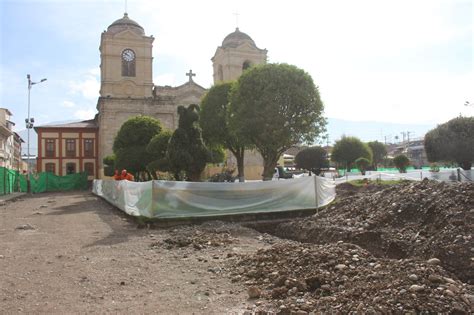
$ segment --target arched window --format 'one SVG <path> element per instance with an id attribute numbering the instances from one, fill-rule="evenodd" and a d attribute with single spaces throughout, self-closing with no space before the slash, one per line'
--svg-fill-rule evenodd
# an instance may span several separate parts
<path id="1" fill-rule="evenodd" d="M 123 49 L 121 57 L 122 61 L 122 76 L 131 77 L 135 77 L 135 76 L 136 70 L 135 72 L 136 65 L 135 60 L 136 62 L 136 57 L 135 52 L 131 49 L 128 48 L 124 50 Z"/>
<path id="2" fill-rule="evenodd" d="M 251 65 L 250 61 L 245 61 L 242 66 L 242 69 L 243 71 L 251 67 Z"/>

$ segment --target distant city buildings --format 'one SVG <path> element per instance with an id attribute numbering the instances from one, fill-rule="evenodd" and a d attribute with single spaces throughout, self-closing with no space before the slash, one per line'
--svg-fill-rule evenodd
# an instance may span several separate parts
<path id="1" fill-rule="evenodd" d="M 8 109 L 4 108 L 0 108 L 0 167 L 3 167 L 14 170 L 20 171 L 24 170 L 21 155 L 21 143 L 24 142 L 20 136 L 15 132 L 13 130 L 13 126 L 15 125 L 11 120 L 12 113 Z"/>
<path id="2" fill-rule="evenodd" d="M 388 156 L 393 158 L 398 155 L 402 154 L 406 155 L 409 159 L 412 166 L 416 168 L 420 168 L 423 166 L 428 166 L 429 164 L 425 150 L 424 145 L 424 137 L 421 138 L 417 138 L 403 141 L 399 143 L 393 144 L 388 145 L 387 148 Z"/>

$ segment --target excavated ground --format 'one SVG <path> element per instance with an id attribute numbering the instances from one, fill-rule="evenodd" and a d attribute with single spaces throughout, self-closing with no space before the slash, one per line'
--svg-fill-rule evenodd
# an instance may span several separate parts
<path id="1" fill-rule="evenodd" d="M 468 314 L 474 312 L 473 262 L 474 246 L 472 238 L 474 211 L 474 187 L 473 183 L 451 184 L 424 181 L 419 183 L 408 182 L 390 186 L 369 185 L 358 188 L 348 184 L 338 186 L 338 198 L 334 203 L 314 215 L 304 218 L 240 224 L 212 221 L 197 225 L 186 225 L 169 228 L 137 229 L 137 222 L 125 216 L 104 201 L 86 192 L 40 194 L 0 205 L 0 284 L 0 308 L 8 313 L 81 313 L 85 312 L 211 314 L 313 314 L 320 312 L 343 313 L 435 313 Z"/>
<path id="2" fill-rule="evenodd" d="M 406 182 L 392 186 L 370 184 L 358 188 L 348 184 L 339 185 L 337 201 L 313 216 L 274 225 L 253 225 L 256 229 L 291 241 L 279 244 L 250 256 L 241 257 L 233 273 L 240 275 L 252 289 L 278 306 L 280 313 L 290 313 L 307 311 L 315 309 L 327 311 L 401 312 L 443 312 L 460 313 L 473 311 L 474 247 L 472 236 L 474 229 L 474 183 L 449 184 L 426 180 L 421 182 Z"/>

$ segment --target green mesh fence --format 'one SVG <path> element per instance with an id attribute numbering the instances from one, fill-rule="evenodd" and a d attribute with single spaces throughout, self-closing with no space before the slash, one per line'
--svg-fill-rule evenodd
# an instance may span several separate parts
<path id="1" fill-rule="evenodd" d="M 51 173 L 46 172 L 42 172 L 31 176 L 31 193 L 37 193 L 51 191 L 85 190 L 89 188 L 89 184 L 87 180 L 87 173 L 84 172 L 62 176 L 58 176 Z M 19 180 L 20 185 L 19 185 L 22 192 L 28 192 L 27 186 L 26 177 L 25 175 L 20 175 Z"/>
<path id="2" fill-rule="evenodd" d="M 4 167 L 0 167 L 0 195 L 2 195 L 9 194 L 13 192 L 17 192 L 20 190 L 19 183 L 19 172 L 17 171 L 11 170 Z"/>

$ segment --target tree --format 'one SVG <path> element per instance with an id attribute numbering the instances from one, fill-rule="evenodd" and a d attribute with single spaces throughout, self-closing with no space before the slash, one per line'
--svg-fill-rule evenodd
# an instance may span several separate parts
<path id="1" fill-rule="evenodd" d="M 370 148 L 371 149 L 373 154 L 372 161 L 372 165 L 374 170 L 377 170 L 379 164 L 383 162 L 387 154 L 386 146 L 382 143 L 377 141 L 373 141 L 367 143 Z"/>
<path id="2" fill-rule="evenodd" d="M 228 114 L 229 96 L 233 83 L 231 82 L 226 82 L 214 86 L 206 93 L 201 102 L 200 123 L 204 140 L 212 148 L 221 145 L 226 149 L 228 149 L 235 157 L 237 161 L 238 176 L 240 182 L 244 182 L 244 153 L 247 146 L 244 142 L 242 138 L 237 137 L 235 133 L 231 133 L 229 126 L 229 116 Z"/>
<path id="3" fill-rule="evenodd" d="M 174 173 L 176 181 L 182 179 L 180 173 L 184 171 L 190 181 L 200 181 L 201 174 L 210 158 L 209 150 L 206 147 L 202 138 L 202 131 L 198 124 L 199 118 L 199 106 L 195 104 L 191 104 L 188 108 L 181 106 L 178 107 L 179 120 L 178 127 L 174 132 L 169 142 L 167 150 L 167 157 L 170 163 L 170 170 Z"/>
<path id="4" fill-rule="evenodd" d="M 153 159 L 147 166 L 147 168 L 150 172 L 153 178 L 157 180 L 156 172 L 161 171 L 166 172 L 170 170 L 170 164 L 166 154 L 167 153 L 167 149 L 172 133 L 170 130 L 162 130 L 161 132 L 153 137 L 148 144 L 146 149 L 147 153 L 151 155 Z"/>
<path id="5" fill-rule="evenodd" d="M 372 153 L 370 147 L 357 138 L 355 137 L 349 137 L 343 136 L 340 140 L 336 141 L 331 154 L 331 160 L 346 168 L 349 172 L 357 159 L 362 157 L 368 159 L 366 160 L 372 161 Z"/>
<path id="6" fill-rule="evenodd" d="M 428 160 L 431 162 L 454 162 L 456 163 L 465 170 L 470 170 L 474 161 L 474 117 L 457 117 L 443 124 L 439 125 L 425 135 L 424 144 Z"/>
<path id="7" fill-rule="evenodd" d="M 357 159 L 356 158 L 355 163 L 356 167 L 358 168 L 362 175 L 365 175 L 367 168 L 370 166 L 371 162 L 367 159 L 362 157 Z"/>
<path id="8" fill-rule="evenodd" d="M 230 115 L 229 122 L 232 131 L 246 142 L 254 145 L 264 160 L 263 180 L 271 180 L 278 160 L 282 153 L 292 146 L 302 142 L 311 143 L 322 133 L 326 122 L 322 115 L 323 105 L 318 92 L 310 75 L 297 67 L 286 64 L 266 64 L 251 68 L 242 74 L 232 89 L 231 94 Z"/>
<path id="9" fill-rule="evenodd" d="M 327 154 L 325 150 L 319 146 L 315 146 L 313 147 L 305 148 L 298 153 L 295 157 L 295 163 L 297 167 L 308 170 L 318 175 L 321 173 L 321 169 L 329 166 L 327 158 Z"/>
<path id="10" fill-rule="evenodd" d="M 103 158 L 104 168 L 104 175 L 107 176 L 113 176 L 114 174 L 115 166 L 115 162 L 116 158 L 114 154 L 113 154 Z"/>
<path id="11" fill-rule="evenodd" d="M 402 154 L 394 157 L 393 161 L 395 165 L 395 166 L 399 171 L 401 173 L 406 173 L 406 170 L 407 168 L 410 164 L 410 162 L 407 156 Z"/>
<path id="12" fill-rule="evenodd" d="M 139 173 L 147 170 L 146 166 L 152 161 L 153 157 L 145 150 L 152 137 L 159 133 L 162 129 L 160 121 L 152 117 L 140 115 L 129 119 L 121 126 L 114 141 L 113 150 L 116 157 L 115 164 L 115 168 L 120 169 L 126 169 L 131 173 L 135 174 L 135 178 L 139 178 Z"/>

